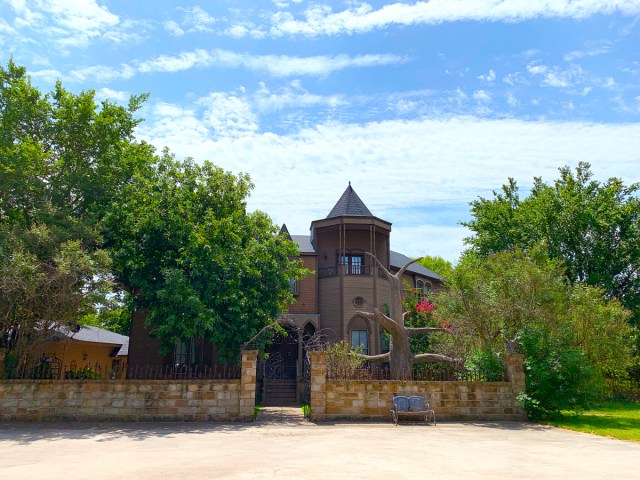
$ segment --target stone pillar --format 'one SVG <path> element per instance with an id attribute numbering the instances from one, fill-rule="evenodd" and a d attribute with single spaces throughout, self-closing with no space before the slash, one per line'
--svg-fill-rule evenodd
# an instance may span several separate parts
<path id="1" fill-rule="evenodd" d="M 309 352 L 311 367 L 311 371 L 310 414 L 310 420 L 314 421 L 326 419 L 326 393 L 327 371 L 327 356 L 325 352 Z"/>
<path id="2" fill-rule="evenodd" d="M 257 358 L 258 354 L 257 350 L 242 351 L 242 361 L 240 387 L 240 409 L 239 413 L 241 418 L 246 421 L 252 421 L 254 415 L 256 392 Z"/>
<path id="3" fill-rule="evenodd" d="M 522 403 L 517 400 L 518 395 L 525 392 L 526 388 L 524 367 L 523 365 L 524 355 L 520 354 L 505 354 L 505 361 L 507 380 L 512 384 L 512 392 L 514 403 L 514 413 L 524 419 L 527 419 Z"/>

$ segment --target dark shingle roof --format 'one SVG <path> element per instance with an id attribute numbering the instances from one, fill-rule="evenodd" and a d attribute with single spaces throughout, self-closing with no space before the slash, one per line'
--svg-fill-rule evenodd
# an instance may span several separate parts
<path id="1" fill-rule="evenodd" d="M 358 216 L 373 217 L 372 214 L 353 189 L 349 182 L 349 185 L 331 211 L 327 216 L 327 218 L 331 218 L 343 216 Z"/>
<path id="2" fill-rule="evenodd" d="M 301 254 L 310 253 L 316 253 L 314 248 L 311 242 L 309 235 L 290 235 L 291 239 L 298 244 Z"/>
<path id="3" fill-rule="evenodd" d="M 417 263 L 414 263 L 407 268 L 407 272 L 413 273 L 432 278 L 438 280 L 442 281 L 442 277 L 429 269 Z M 397 252 L 391 251 L 391 255 L 390 262 L 391 266 L 400 269 L 407 263 L 412 259 L 402 254 Z"/>

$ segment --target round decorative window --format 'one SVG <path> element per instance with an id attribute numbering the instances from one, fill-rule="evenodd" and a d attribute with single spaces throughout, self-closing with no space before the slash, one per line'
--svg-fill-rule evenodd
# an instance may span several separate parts
<path id="1" fill-rule="evenodd" d="M 360 296 L 356 296 L 358 297 L 354 297 L 353 302 L 354 306 L 358 308 L 362 308 L 364 306 L 365 302 L 364 298 Z"/>

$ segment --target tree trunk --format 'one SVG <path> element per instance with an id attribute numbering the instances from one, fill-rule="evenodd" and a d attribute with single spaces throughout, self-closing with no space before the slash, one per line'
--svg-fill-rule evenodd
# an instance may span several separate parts
<path id="1" fill-rule="evenodd" d="M 409 337 L 403 329 L 394 334 L 392 333 L 389 358 L 391 379 L 398 380 L 412 380 L 412 374 L 411 367 L 413 356 L 410 349 Z"/>

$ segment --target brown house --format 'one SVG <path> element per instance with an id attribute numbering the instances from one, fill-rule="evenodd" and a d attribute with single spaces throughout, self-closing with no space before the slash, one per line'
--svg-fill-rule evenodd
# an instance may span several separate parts
<path id="1" fill-rule="evenodd" d="M 371 257 L 364 253 L 369 251 L 393 274 L 410 261 L 408 257 L 392 250 L 390 246 L 391 223 L 374 216 L 349 184 L 345 191 L 325 219 L 311 221 L 310 235 L 288 235 L 298 244 L 303 265 L 315 273 L 292 285 L 295 302 L 282 317 L 281 321 L 289 331 L 287 338 L 281 338 L 268 349 L 269 357 L 264 363 L 263 372 L 267 384 L 276 384 L 272 393 L 266 386 L 264 404 L 277 403 L 287 398 L 286 388 L 278 384 L 298 378 L 296 392 L 299 399 L 302 392 L 302 379 L 304 375 L 305 339 L 317 333 L 332 342 L 348 340 L 355 346 L 362 346 L 364 352 L 373 355 L 388 351 L 387 338 L 381 326 L 359 315 L 358 310 L 371 312 L 377 307 L 383 310 L 390 297 L 389 283 Z M 408 286 L 428 293 L 442 289 L 442 277 L 417 263 L 406 269 L 405 281 Z M 289 385 L 289 400 L 293 394 L 294 386 Z M 287 227 L 282 230 L 288 234 Z"/>
<path id="2" fill-rule="evenodd" d="M 260 366 L 259 376 L 274 384 L 280 381 L 279 392 L 270 394 L 267 387 L 263 392 L 275 402 L 288 398 L 292 401 L 301 395 L 301 380 L 304 375 L 305 340 L 319 333 L 333 343 L 347 339 L 370 355 L 386 352 L 385 335 L 378 324 L 358 315 L 357 311 L 373 311 L 374 307 L 383 308 L 389 300 L 389 283 L 367 252 L 372 253 L 391 273 L 396 272 L 411 259 L 392 250 L 390 245 L 391 223 L 372 215 L 350 184 L 325 219 L 311 221 L 310 235 L 290 235 L 285 225 L 282 230 L 299 246 L 302 263 L 314 273 L 297 282 L 292 281 L 291 287 L 296 301 L 281 317 L 281 322 L 290 333 L 285 337 L 279 337 L 268 350 L 269 359 Z M 158 344 L 149 337 L 144 328 L 142 320 L 133 317 L 129 354 L 130 364 L 168 362 L 157 354 Z M 410 288 L 437 292 L 442 286 L 441 276 L 418 264 L 414 264 L 406 270 L 405 279 Z M 176 346 L 174 357 L 169 363 L 178 364 L 187 350 L 204 351 L 210 349 L 194 342 L 189 345 Z M 264 403 L 273 403 L 267 398 L 263 398 Z"/>

